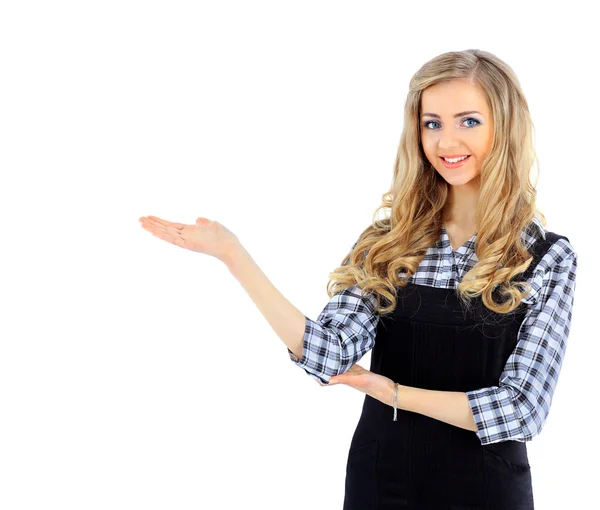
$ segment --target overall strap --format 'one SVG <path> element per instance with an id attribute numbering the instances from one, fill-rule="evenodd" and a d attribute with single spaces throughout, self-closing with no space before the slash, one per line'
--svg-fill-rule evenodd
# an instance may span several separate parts
<path id="1" fill-rule="evenodd" d="M 566 236 L 554 233 L 555 232 L 545 231 L 545 239 L 541 238 L 536 241 L 529 249 L 530 253 L 532 253 L 533 259 L 528 268 L 520 276 L 518 275 L 513 279 L 517 281 L 523 280 L 528 281 L 531 277 L 535 269 L 541 260 L 555 242 L 559 239 L 569 240 Z"/>
<path id="2" fill-rule="evenodd" d="M 528 249 L 533 258 L 529 266 L 524 272 L 517 274 L 511 278 L 511 282 L 518 282 L 529 281 L 532 276 L 534 271 L 541 260 L 555 242 L 559 239 L 564 239 L 569 241 L 567 237 L 546 230 L 545 234 L 545 238 L 538 238 Z M 500 291 L 501 286 L 497 285 L 493 292 L 493 300 L 498 303 L 503 303 L 505 298 L 502 297 Z M 512 313 L 525 313 L 527 306 L 525 303 L 521 303 Z"/>

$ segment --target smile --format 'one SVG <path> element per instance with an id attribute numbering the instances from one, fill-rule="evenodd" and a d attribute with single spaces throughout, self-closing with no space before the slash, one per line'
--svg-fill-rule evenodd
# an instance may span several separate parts
<path id="1" fill-rule="evenodd" d="M 470 155 L 456 162 L 450 162 L 446 161 L 443 157 L 440 157 L 441 160 L 445 167 L 450 168 L 456 168 L 462 166 L 470 157 Z"/>

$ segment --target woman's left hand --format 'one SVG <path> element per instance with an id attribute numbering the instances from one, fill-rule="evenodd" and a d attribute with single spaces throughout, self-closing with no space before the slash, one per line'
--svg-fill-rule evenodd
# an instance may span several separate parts
<path id="1" fill-rule="evenodd" d="M 357 364 L 355 364 L 344 373 L 330 378 L 328 385 L 345 384 L 354 388 L 388 405 L 392 405 L 393 390 L 394 382 L 390 379 L 384 376 L 369 371 Z"/>

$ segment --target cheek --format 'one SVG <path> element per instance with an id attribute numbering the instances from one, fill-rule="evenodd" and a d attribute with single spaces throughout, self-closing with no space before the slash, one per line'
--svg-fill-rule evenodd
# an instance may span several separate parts
<path id="1" fill-rule="evenodd" d="M 493 132 L 490 130 L 486 133 L 487 135 L 479 146 L 478 149 L 481 158 L 485 157 L 489 152 L 491 148 L 493 141 Z"/>
<path id="2" fill-rule="evenodd" d="M 422 143 L 423 150 L 427 158 L 431 161 L 432 161 L 437 157 L 436 152 L 434 146 L 435 145 L 430 142 L 428 144 L 427 140 L 423 140 Z"/>

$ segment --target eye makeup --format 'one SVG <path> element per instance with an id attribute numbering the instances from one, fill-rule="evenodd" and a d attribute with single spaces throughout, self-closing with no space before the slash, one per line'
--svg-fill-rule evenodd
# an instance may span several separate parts
<path id="1" fill-rule="evenodd" d="M 463 118 L 462 122 L 470 121 L 471 120 L 476 122 L 476 125 L 466 126 L 470 128 L 476 127 L 482 123 L 477 119 L 470 117 L 468 117 L 464 119 Z M 431 130 L 433 129 L 427 126 L 431 123 L 439 123 L 439 121 L 433 120 L 426 120 L 423 122 L 423 126 L 427 129 Z"/>

